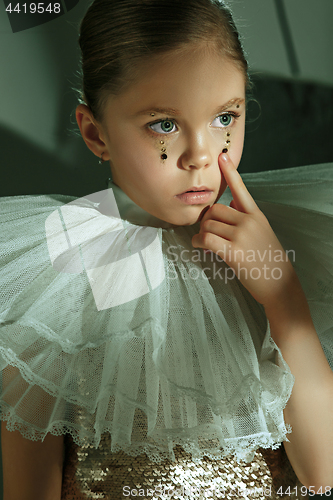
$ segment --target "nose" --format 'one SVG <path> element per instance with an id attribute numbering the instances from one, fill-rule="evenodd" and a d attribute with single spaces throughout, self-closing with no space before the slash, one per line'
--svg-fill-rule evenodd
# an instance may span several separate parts
<path id="1" fill-rule="evenodd" d="M 194 169 L 199 169 L 210 166 L 212 162 L 212 158 L 211 149 L 208 138 L 204 133 L 198 133 L 193 135 L 187 139 L 186 146 L 185 150 L 180 159 L 180 163 L 182 168 L 187 170 Z"/>

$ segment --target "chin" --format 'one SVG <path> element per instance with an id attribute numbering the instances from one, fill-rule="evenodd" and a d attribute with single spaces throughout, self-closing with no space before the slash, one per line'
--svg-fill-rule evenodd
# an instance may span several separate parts
<path id="1" fill-rule="evenodd" d="M 165 221 L 174 225 L 179 226 L 189 226 L 194 224 L 199 221 L 199 216 L 195 217 L 185 217 L 181 219 L 179 217 L 175 220 L 171 220 Z"/>
<path id="2" fill-rule="evenodd" d="M 200 222 L 203 217 L 204 213 L 202 210 L 199 214 L 193 217 L 189 218 L 181 224 L 180 225 L 184 226 L 188 226 L 193 225 Z"/>
<path id="3" fill-rule="evenodd" d="M 200 222 L 203 217 L 205 212 L 209 209 L 211 205 L 207 205 L 197 210 L 193 211 L 191 209 L 190 213 L 185 211 L 185 213 L 176 215 L 175 217 L 170 217 L 162 219 L 171 224 L 179 226 L 188 226 L 193 225 L 199 222 Z M 193 208 L 193 206 L 190 207 Z"/>

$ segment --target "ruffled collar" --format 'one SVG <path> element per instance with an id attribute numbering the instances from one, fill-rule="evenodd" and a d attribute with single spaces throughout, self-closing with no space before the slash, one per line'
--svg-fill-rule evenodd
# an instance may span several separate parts
<path id="1" fill-rule="evenodd" d="M 147 226 L 159 228 L 170 229 L 180 227 L 157 218 L 140 207 L 117 185 L 109 178 L 108 185 L 108 189 L 112 189 L 113 193 L 121 219 L 126 220 L 135 225 L 143 226 Z M 108 210 L 109 196 L 106 197 L 100 205 L 99 210 L 106 215 L 108 215 Z M 110 196 L 112 196 L 111 192 Z"/>

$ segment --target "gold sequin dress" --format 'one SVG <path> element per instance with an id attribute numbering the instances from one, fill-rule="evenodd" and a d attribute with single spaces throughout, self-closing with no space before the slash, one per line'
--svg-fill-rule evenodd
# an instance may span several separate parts
<path id="1" fill-rule="evenodd" d="M 239 463 L 231 457 L 218 460 L 212 460 L 206 457 L 197 462 L 178 445 L 175 449 L 175 461 L 152 462 L 146 455 L 132 457 L 122 452 L 110 453 L 110 435 L 104 434 L 97 450 L 92 446 L 80 447 L 75 444 L 69 435 L 65 438 L 66 454 L 63 475 L 62 500 L 84 500 L 93 499 L 118 500 L 122 498 L 169 499 L 194 499 L 198 500 L 224 498 L 230 499 L 241 498 L 264 500 L 292 499 L 297 500 L 308 500 L 308 490 L 298 480 L 291 466 L 283 447 L 276 450 L 258 449 L 250 463 Z"/>

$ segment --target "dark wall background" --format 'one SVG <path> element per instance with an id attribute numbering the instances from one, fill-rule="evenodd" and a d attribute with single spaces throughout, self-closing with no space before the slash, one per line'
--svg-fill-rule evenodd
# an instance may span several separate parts
<path id="1" fill-rule="evenodd" d="M 13 34 L 2 2 L 0 9 L 0 196 L 39 194 L 65 194 L 79 196 L 105 189 L 105 181 L 110 175 L 108 164 L 99 165 L 98 160 L 86 147 L 78 133 L 74 112 L 77 102 L 76 94 L 73 88 L 78 86 L 79 52 L 77 44 L 78 23 L 90 2 L 80 0 L 77 6 L 62 17 L 47 24 Z M 238 17 L 238 26 L 244 34 L 245 48 L 249 42 L 253 64 L 253 100 L 249 100 L 247 126 L 244 153 L 239 169 L 241 173 L 286 168 L 310 164 L 333 162 L 333 81 L 326 70 L 332 62 L 332 56 L 322 65 L 323 84 L 310 78 L 309 53 L 320 74 L 319 64 L 328 44 L 323 36 L 328 9 L 332 9 L 332 0 L 317 0 L 315 19 L 313 15 L 313 1 L 296 0 L 288 4 L 280 0 L 233 0 Z M 295 39 L 285 38 L 287 24 L 280 12 L 284 5 L 290 22 L 295 21 Z M 289 57 L 295 48 L 300 51 L 299 66 Z M 306 23 L 311 23 L 311 30 L 319 29 L 322 37 L 310 36 Z M 316 42 L 323 44 L 319 50 L 312 49 Z M 303 35 L 306 45 L 296 38 Z M 271 17 L 274 30 L 267 24 Z M 306 78 L 301 78 L 303 66 Z M 253 36 L 247 32 L 253 28 Z"/>
<path id="2" fill-rule="evenodd" d="M 333 125 L 333 86 L 303 82 L 290 79 L 265 76 L 253 76 L 254 87 L 253 97 L 257 102 L 250 100 L 248 106 L 248 119 L 243 156 L 240 167 L 240 172 L 253 172 L 329 162 L 333 162 L 333 143 L 332 139 Z"/>

